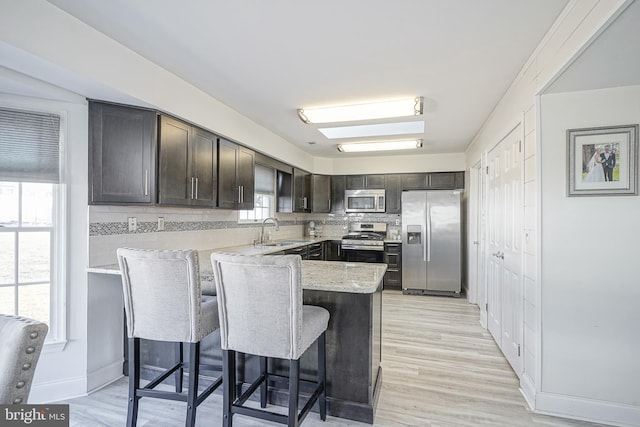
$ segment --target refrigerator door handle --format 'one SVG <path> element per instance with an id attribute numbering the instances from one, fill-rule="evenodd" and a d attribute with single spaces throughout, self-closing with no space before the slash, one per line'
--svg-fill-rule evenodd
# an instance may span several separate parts
<path id="1" fill-rule="evenodd" d="M 431 209 L 428 203 L 427 202 L 426 208 L 427 214 L 426 233 L 425 256 L 425 261 L 430 263 L 431 259 Z"/>

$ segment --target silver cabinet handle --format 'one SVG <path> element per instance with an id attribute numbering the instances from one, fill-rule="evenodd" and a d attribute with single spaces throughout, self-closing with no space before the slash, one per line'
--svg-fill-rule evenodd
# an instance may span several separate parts
<path id="1" fill-rule="evenodd" d="M 244 203 L 244 186 L 240 186 L 241 196 L 241 203 Z"/>
<path id="2" fill-rule="evenodd" d="M 144 174 L 144 195 L 147 196 L 149 195 L 149 170 L 147 169 L 145 169 Z"/>
<path id="3" fill-rule="evenodd" d="M 190 199 L 194 199 L 194 177 L 191 177 L 191 194 Z"/>
<path id="4" fill-rule="evenodd" d="M 303 197 L 303 209 L 307 209 L 307 197 Z"/>
<path id="5" fill-rule="evenodd" d="M 328 199 L 328 209 L 330 213 L 331 210 L 331 199 Z"/>
<path id="6" fill-rule="evenodd" d="M 195 198 L 197 201 L 198 197 L 198 185 L 199 181 L 197 177 L 195 179 Z"/>
<path id="7" fill-rule="evenodd" d="M 242 203 L 241 194 L 241 190 L 242 186 L 238 186 L 238 200 L 237 198 L 238 203 Z"/>

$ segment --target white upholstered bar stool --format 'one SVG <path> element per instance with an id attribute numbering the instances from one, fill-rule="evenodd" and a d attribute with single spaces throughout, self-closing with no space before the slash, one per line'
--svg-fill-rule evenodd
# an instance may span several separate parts
<path id="1" fill-rule="evenodd" d="M 221 339 L 223 354 L 223 426 L 232 426 L 233 414 L 241 414 L 294 426 L 299 425 L 318 400 L 321 420 L 326 420 L 325 373 L 325 334 L 330 316 L 328 311 L 321 307 L 303 305 L 301 281 L 301 259 L 299 255 L 266 256 L 249 256 L 218 254 L 211 255 L 219 308 Z M 265 409 L 269 382 L 289 382 L 288 416 L 244 406 L 247 399 L 260 387 L 260 406 Z M 235 383 L 235 359 L 236 352 L 260 356 L 260 375 L 245 392 L 237 397 Z M 299 379 L 300 357 L 317 339 L 318 343 L 318 375 L 317 382 L 304 381 Z M 289 378 L 267 373 L 268 358 L 288 359 L 290 363 Z M 310 384 L 313 388 L 310 398 L 298 414 L 299 386 Z"/>
<path id="2" fill-rule="evenodd" d="M 194 250 L 150 250 L 119 248 L 117 254 L 122 277 L 128 339 L 129 400 L 128 405 L 127 426 L 135 426 L 137 421 L 139 398 L 153 397 L 187 402 L 186 426 L 194 426 L 197 406 L 221 384 L 222 376 L 198 395 L 198 379 L 200 367 L 200 341 L 218 328 L 219 321 L 216 296 L 203 296 L 200 285 L 198 255 Z M 145 386 L 140 388 L 140 339 L 146 339 L 176 343 L 176 363 Z M 164 381 L 175 373 L 175 392 L 153 390 L 157 385 Z M 188 390 L 186 394 L 182 393 L 183 370 L 188 366 Z M 182 343 L 189 344 L 189 361 L 186 367 L 182 353 Z"/>
<path id="3" fill-rule="evenodd" d="M 44 323 L 30 318 L 0 314 L 0 405 L 17 404 L 26 404 L 28 399 L 34 375 L 35 368 L 40 356 L 49 327 Z"/>

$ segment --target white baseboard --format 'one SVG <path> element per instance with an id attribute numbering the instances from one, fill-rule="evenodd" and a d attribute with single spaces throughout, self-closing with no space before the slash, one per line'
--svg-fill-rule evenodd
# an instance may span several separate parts
<path id="1" fill-rule="evenodd" d="M 31 404 L 40 404 L 51 403 L 83 396 L 87 395 L 87 377 L 81 376 L 62 380 L 36 384 L 33 385 L 30 392 L 28 402 Z"/>
<path id="2" fill-rule="evenodd" d="M 89 372 L 87 379 L 87 391 L 90 393 L 99 389 L 115 381 L 123 376 L 123 360 L 119 360 L 92 372 Z"/>
<path id="3" fill-rule="evenodd" d="M 535 385 L 529 376 L 525 373 L 522 373 L 520 380 L 520 391 L 528 405 L 531 410 L 536 410 L 536 398 Z"/>
<path id="4" fill-rule="evenodd" d="M 629 427 L 640 426 L 640 406 L 622 404 L 548 393 L 541 392 L 536 395 L 535 403 L 536 405 L 536 413 L 572 418 L 592 422 L 609 424 L 614 426 Z"/>

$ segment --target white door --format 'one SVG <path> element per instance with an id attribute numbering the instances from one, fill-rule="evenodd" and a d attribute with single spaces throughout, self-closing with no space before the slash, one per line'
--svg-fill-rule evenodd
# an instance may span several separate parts
<path id="1" fill-rule="evenodd" d="M 502 328 L 502 280 L 503 276 L 502 263 L 499 257 L 503 246 L 503 228 L 502 172 L 501 162 L 502 146 L 499 145 L 488 153 L 487 162 L 487 171 L 488 175 L 487 186 L 487 195 L 488 199 L 487 208 L 487 252 L 485 256 L 487 273 L 487 301 L 486 305 L 487 317 L 487 327 L 497 343 L 501 348 Z"/>
<path id="2" fill-rule="evenodd" d="M 502 329 L 501 348 L 514 370 L 519 376 L 522 371 L 522 360 L 520 348 L 523 332 L 523 301 L 522 278 L 522 243 L 521 239 L 523 214 L 522 183 L 523 160 L 522 151 L 522 127 L 518 125 L 501 144 L 502 148 L 502 159 L 503 171 L 502 175 L 503 215 L 504 232 L 502 249 L 499 258 L 502 265 Z"/>

